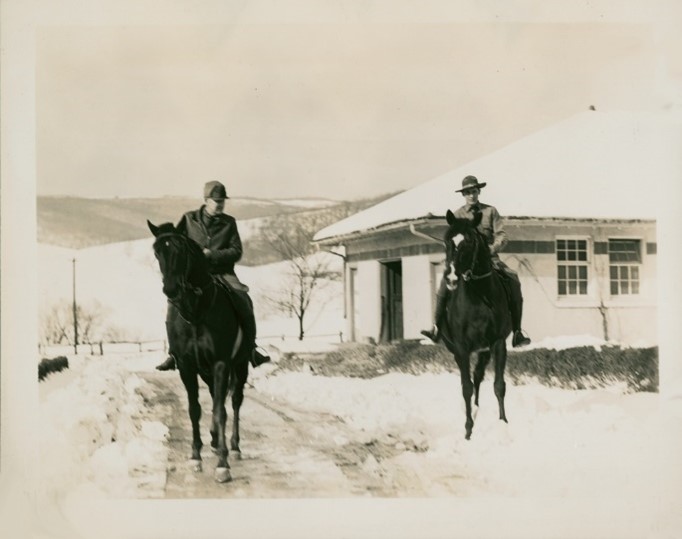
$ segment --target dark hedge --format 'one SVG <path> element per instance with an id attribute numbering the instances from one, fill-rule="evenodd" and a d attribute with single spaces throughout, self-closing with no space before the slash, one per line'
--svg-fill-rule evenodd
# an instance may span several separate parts
<path id="1" fill-rule="evenodd" d="M 55 372 L 59 372 L 69 367 L 68 362 L 68 358 L 64 356 L 58 356 L 58 357 L 49 359 L 44 357 L 40 362 L 38 366 L 38 374 L 39 382 L 46 378 L 48 374 Z"/>
<path id="2" fill-rule="evenodd" d="M 604 387 L 616 383 L 625 383 L 630 391 L 658 391 L 658 347 L 642 348 L 631 348 L 609 345 L 598 349 L 591 346 L 578 347 L 561 350 L 545 349 L 509 350 L 506 371 L 507 379 L 519 385 L 532 378 L 547 386 L 575 389 Z M 278 368 L 285 370 L 297 370 L 308 369 L 320 375 L 370 378 L 392 372 L 419 374 L 427 372 L 454 372 L 458 370 L 453 357 L 444 346 L 421 345 L 418 341 L 400 341 L 392 343 L 375 345 L 352 343 L 343 344 L 336 351 L 320 354 L 285 354 L 277 363 Z M 492 371 L 492 360 L 487 368 Z"/>

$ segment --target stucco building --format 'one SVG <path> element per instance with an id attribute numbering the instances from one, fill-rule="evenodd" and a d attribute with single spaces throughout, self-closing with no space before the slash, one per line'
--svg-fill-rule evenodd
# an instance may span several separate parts
<path id="1" fill-rule="evenodd" d="M 346 331 L 355 342 L 420 338 L 420 331 L 432 323 L 435 294 L 443 268 L 444 250 L 439 240 L 445 229 L 444 213 L 463 204 L 459 190 L 462 178 L 471 173 L 488 184 L 481 192 L 481 201 L 495 205 L 503 216 L 509 243 L 500 258 L 520 274 L 525 301 L 523 326 L 536 341 L 549 336 L 588 334 L 622 343 L 657 344 L 657 235 L 656 218 L 660 187 L 676 165 L 678 150 L 670 144 L 664 124 L 635 114 L 586 111 L 402 193 L 319 231 L 314 239 L 322 247 L 344 255 Z"/>

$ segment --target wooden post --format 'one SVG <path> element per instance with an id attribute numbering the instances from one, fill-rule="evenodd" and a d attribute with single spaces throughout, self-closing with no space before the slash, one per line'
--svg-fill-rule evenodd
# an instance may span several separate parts
<path id="1" fill-rule="evenodd" d="M 72 287 L 73 299 L 73 312 L 74 334 L 74 354 L 77 355 L 78 353 L 78 338 L 77 315 L 76 290 L 76 261 L 75 256 L 72 260 L 72 265 L 73 283 Z"/>

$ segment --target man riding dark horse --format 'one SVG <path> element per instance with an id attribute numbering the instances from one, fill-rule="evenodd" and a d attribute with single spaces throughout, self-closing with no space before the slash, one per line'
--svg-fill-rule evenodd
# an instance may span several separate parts
<path id="1" fill-rule="evenodd" d="M 503 250 L 508 241 L 500 215 L 495 207 L 479 202 L 480 190 L 488 184 L 479 182 L 475 176 L 466 176 L 462 181 L 462 188 L 455 192 L 461 192 L 467 202 L 453 213 L 455 217 L 473 220 L 476 213 L 482 213 L 482 219 L 477 228 L 486 238 L 491 254 L 493 266 L 501 277 L 508 292 L 513 329 L 512 346 L 517 347 L 530 344 L 531 340 L 522 332 L 521 327 L 523 304 L 520 281 L 517 273 L 500 260 L 498 253 Z M 440 332 L 439 327 L 444 317 L 449 291 L 446 280 L 442 278 L 437 294 L 434 321 L 434 326 L 432 330 L 423 330 L 421 333 L 436 342 L 440 339 Z"/>
<path id="2" fill-rule="evenodd" d="M 245 339 L 249 342 L 253 342 L 254 350 L 251 361 L 254 367 L 270 360 L 267 354 L 255 345 L 256 335 L 256 325 L 252 301 L 248 294 L 248 287 L 239 281 L 234 268 L 235 264 L 242 258 L 242 245 L 235 218 L 224 212 L 225 201 L 228 197 L 224 185 L 217 181 L 210 181 L 204 185 L 204 204 L 198 209 L 185 213 L 176 227 L 177 231 L 193 240 L 201 246 L 209 266 L 209 270 L 229 291 L 234 305 L 239 314 Z M 170 349 L 168 358 L 155 368 L 159 370 L 173 370 L 176 366 L 174 351 Z M 171 320 L 178 315 L 177 310 L 169 302 L 166 321 L 167 330 Z"/>

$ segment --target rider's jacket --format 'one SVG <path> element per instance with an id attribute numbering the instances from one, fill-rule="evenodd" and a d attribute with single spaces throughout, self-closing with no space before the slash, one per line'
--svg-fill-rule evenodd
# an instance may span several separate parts
<path id="1" fill-rule="evenodd" d="M 465 205 L 454 211 L 455 217 L 473 220 L 476 209 L 482 213 L 482 218 L 480 223 L 477 227 L 479 231 L 483 233 L 490 247 L 491 253 L 495 259 L 499 252 L 503 250 L 508 241 L 501 216 L 495 207 L 479 202 L 473 206 Z"/>
<path id="2" fill-rule="evenodd" d="M 211 252 L 207 257 L 209 264 L 209 271 L 214 274 L 223 274 L 235 275 L 234 266 L 242 257 L 242 245 L 235 218 L 226 214 L 220 214 L 210 217 L 204 210 L 204 205 L 200 209 L 185 213 L 177 225 L 178 231 L 186 235 L 197 243 L 203 248 L 208 248 Z"/>

